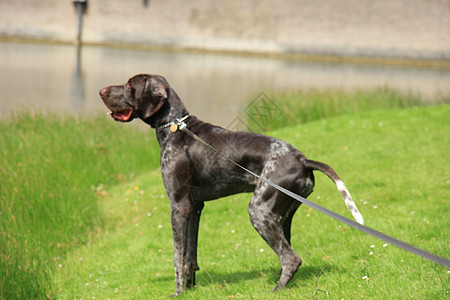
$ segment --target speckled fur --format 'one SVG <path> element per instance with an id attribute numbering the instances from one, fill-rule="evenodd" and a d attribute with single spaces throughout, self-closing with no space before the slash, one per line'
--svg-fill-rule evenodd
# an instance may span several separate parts
<path id="1" fill-rule="evenodd" d="M 133 108 L 132 118 L 139 118 L 157 130 L 156 134 L 161 150 L 161 169 L 163 181 L 171 204 L 171 218 L 174 242 L 174 262 L 176 282 L 176 290 L 173 296 L 179 295 L 184 289 L 195 286 L 195 274 L 199 269 L 197 262 L 197 242 L 199 221 L 204 202 L 233 194 L 245 192 L 254 192 L 248 208 L 251 223 L 258 232 L 279 257 L 282 271 L 275 289 L 284 288 L 293 277 L 302 261 L 292 248 L 290 244 L 292 219 L 300 203 L 260 181 L 180 131 L 172 133 L 168 127 L 160 127 L 188 114 L 188 112 L 175 92 L 162 76 L 141 74 L 133 77 L 124 85 L 106 87 L 99 92 L 106 106 L 112 110 L 113 117 L 128 107 Z M 201 121 L 190 115 L 186 120 L 187 127 L 205 141 L 241 165 L 281 186 L 306 197 L 313 191 L 314 183 L 313 170 L 319 170 L 325 173 L 336 183 L 353 214 L 357 210 L 347 190 L 333 169 L 322 163 L 309 160 L 293 146 L 283 141 L 263 135 L 249 132 L 234 132 Z"/>

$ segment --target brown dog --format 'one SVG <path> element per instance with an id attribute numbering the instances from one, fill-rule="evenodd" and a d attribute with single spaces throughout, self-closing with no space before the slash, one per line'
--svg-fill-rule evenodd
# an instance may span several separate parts
<path id="1" fill-rule="evenodd" d="M 254 192 L 248 208 L 250 219 L 254 227 L 279 257 L 282 268 L 281 275 L 275 289 L 284 288 L 293 277 L 302 261 L 292 248 L 290 242 L 292 218 L 301 203 L 276 190 L 264 182 L 247 173 L 176 128 L 171 131 L 170 127 L 176 120 L 184 122 L 189 130 L 239 164 L 265 178 L 304 197 L 308 196 L 313 190 L 314 184 L 313 170 L 322 171 L 334 181 L 346 204 L 358 222 L 362 224 L 363 220 L 344 184 L 332 168 L 323 163 L 309 160 L 293 146 L 283 141 L 264 135 L 248 132 L 234 132 L 201 121 L 190 115 L 177 95 L 164 78 L 156 75 L 140 74 L 131 78 L 123 85 L 104 87 L 99 93 L 105 104 L 111 111 L 111 115 L 116 121 L 128 122 L 135 118 L 139 118 L 156 130 L 156 136 L 161 148 L 161 170 L 164 183 L 171 204 L 171 219 L 174 242 L 174 261 L 176 281 L 176 290 L 174 296 L 179 295 L 185 287 L 189 288 L 195 286 L 195 272 L 199 270 L 197 263 L 197 241 L 200 216 L 205 201 L 243 192 Z"/>

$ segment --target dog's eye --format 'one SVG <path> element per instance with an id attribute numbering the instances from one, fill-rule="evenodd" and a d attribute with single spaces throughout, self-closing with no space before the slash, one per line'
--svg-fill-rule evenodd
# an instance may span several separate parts
<path id="1" fill-rule="evenodd" d="M 131 83 L 127 83 L 125 87 L 125 88 L 124 92 L 130 95 L 133 95 L 134 91 L 134 89 Z"/>

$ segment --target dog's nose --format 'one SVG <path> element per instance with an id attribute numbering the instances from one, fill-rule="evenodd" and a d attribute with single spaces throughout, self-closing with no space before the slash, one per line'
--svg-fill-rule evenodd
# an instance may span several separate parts
<path id="1" fill-rule="evenodd" d="M 99 92 L 99 93 L 102 98 L 106 96 L 108 94 L 109 90 L 108 88 L 102 88 Z"/>

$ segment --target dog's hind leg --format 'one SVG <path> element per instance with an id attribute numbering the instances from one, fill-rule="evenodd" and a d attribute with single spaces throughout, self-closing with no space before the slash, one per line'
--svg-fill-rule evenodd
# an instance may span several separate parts
<path id="1" fill-rule="evenodd" d="M 300 207 L 301 203 L 296 201 L 294 201 L 291 206 L 288 210 L 286 214 L 286 216 L 282 221 L 282 226 L 284 235 L 290 246 L 291 244 L 291 226 L 293 217 L 298 208 Z"/>
<path id="2" fill-rule="evenodd" d="M 281 276 L 274 290 L 284 288 L 293 277 L 302 262 L 301 258 L 295 253 L 291 246 L 289 241 L 286 236 L 285 230 L 289 227 L 292 216 L 288 215 L 289 219 L 284 230 L 283 225 L 289 208 L 291 208 L 294 200 L 285 195 L 262 183 L 256 189 L 248 208 L 251 221 L 254 227 L 268 244 L 278 255 L 282 268 Z M 289 232 L 288 238 L 291 236 Z"/>
<path id="3" fill-rule="evenodd" d="M 306 198 L 312 193 L 314 184 L 314 179 L 313 174 L 308 174 L 303 177 L 297 178 L 296 183 L 292 184 L 293 190 L 297 190 L 298 194 Z M 291 240 L 291 228 L 292 220 L 297 210 L 300 206 L 302 202 L 296 201 L 292 201 L 292 203 L 287 209 L 285 216 L 282 220 L 283 231 L 286 239 L 291 245 L 290 238 Z M 286 199 L 286 200 L 287 203 L 290 200 Z M 304 179 L 308 177 L 310 179 Z"/>

